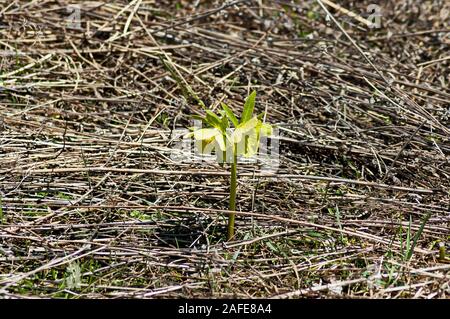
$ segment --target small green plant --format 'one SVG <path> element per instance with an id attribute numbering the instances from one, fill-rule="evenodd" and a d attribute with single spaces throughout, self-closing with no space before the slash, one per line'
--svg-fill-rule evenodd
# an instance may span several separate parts
<path id="1" fill-rule="evenodd" d="M 237 188 L 237 168 L 239 156 L 250 157 L 254 156 L 258 150 L 261 136 L 268 136 L 272 135 L 273 127 L 269 124 L 265 123 L 265 113 L 262 113 L 257 116 L 253 116 L 256 96 L 256 91 L 253 91 L 247 98 L 240 119 L 235 115 L 229 106 L 224 103 L 221 104 L 222 108 L 217 115 L 209 110 L 205 110 L 207 116 L 199 118 L 209 127 L 198 129 L 194 128 L 194 132 L 190 133 L 197 142 L 197 146 L 200 152 L 206 154 L 215 149 L 217 153 L 217 158 L 220 163 L 226 162 L 231 163 L 230 192 L 229 207 L 230 212 L 228 219 L 227 239 L 230 240 L 234 237 L 234 230 Z"/>
<path id="2" fill-rule="evenodd" d="M 410 215 L 410 219 L 409 224 L 407 231 L 406 246 L 406 251 L 404 257 L 405 261 L 409 261 L 411 258 L 414 252 L 414 250 L 423 231 L 426 224 L 431 216 L 431 212 L 429 212 L 423 219 L 421 224 L 417 232 L 411 242 L 411 233 L 412 219 Z"/>
<path id="3" fill-rule="evenodd" d="M 138 219 L 142 221 L 151 220 L 151 216 L 142 212 L 138 210 L 134 210 L 130 212 L 130 216 L 134 218 Z"/>
<path id="4" fill-rule="evenodd" d="M 0 196 L 0 224 L 3 224 L 3 210 L 2 203 L 2 199 Z"/>

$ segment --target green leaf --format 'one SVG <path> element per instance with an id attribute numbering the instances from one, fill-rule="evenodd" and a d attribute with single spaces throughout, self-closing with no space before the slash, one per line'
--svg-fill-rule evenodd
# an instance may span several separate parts
<path id="1" fill-rule="evenodd" d="M 247 98 L 245 102 L 244 109 L 241 118 L 241 122 L 239 123 L 244 123 L 251 119 L 253 114 L 255 103 L 256 95 L 256 91 L 253 91 Z"/>
<path id="2" fill-rule="evenodd" d="M 204 121 L 205 119 L 205 118 L 199 115 L 193 114 L 194 115 L 190 115 L 189 117 L 196 120 Z"/>
<path id="3" fill-rule="evenodd" d="M 215 114 L 211 111 L 210 110 L 206 110 L 206 116 L 205 121 L 212 126 L 222 131 L 226 128 L 223 128 L 221 119 Z"/>
<path id="4" fill-rule="evenodd" d="M 272 242 L 268 241 L 266 242 L 267 248 L 268 246 L 271 250 L 275 252 L 279 252 L 279 249 L 275 247 L 275 246 Z"/>
<path id="5" fill-rule="evenodd" d="M 225 140 L 223 135 L 216 135 L 215 138 L 216 142 L 220 149 L 220 150 L 225 151 L 226 149 Z"/>
<path id="6" fill-rule="evenodd" d="M 213 118 L 219 122 L 220 122 L 220 118 L 213 112 L 209 110 L 206 110 L 207 116 L 208 117 Z"/>
<path id="7" fill-rule="evenodd" d="M 236 128 L 239 124 L 239 122 L 232 110 L 224 103 L 221 103 L 221 105 L 226 114 L 229 119 L 233 124 Z"/>
<path id="8" fill-rule="evenodd" d="M 243 152 L 244 157 L 250 157 L 254 156 L 257 152 L 259 147 L 260 139 L 260 134 L 256 130 L 252 130 L 246 137 L 245 144 L 245 149 L 244 154 Z"/>
<path id="9" fill-rule="evenodd" d="M 257 117 L 253 117 L 253 118 L 249 120 L 238 125 L 238 127 L 234 130 L 232 139 L 234 144 L 235 143 L 239 143 L 241 140 L 243 135 L 252 130 L 255 130 L 255 128 L 258 124 L 258 120 Z"/>
<path id="10" fill-rule="evenodd" d="M 221 123 L 223 130 L 222 132 L 224 133 L 229 126 L 229 124 L 228 117 L 226 116 L 222 116 L 221 121 Z"/>
<path id="11" fill-rule="evenodd" d="M 261 112 L 263 113 L 258 114 L 257 118 L 259 119 L 257 120 L 263 121 L 263 120 L 265 113 L 266 112 Z"/>

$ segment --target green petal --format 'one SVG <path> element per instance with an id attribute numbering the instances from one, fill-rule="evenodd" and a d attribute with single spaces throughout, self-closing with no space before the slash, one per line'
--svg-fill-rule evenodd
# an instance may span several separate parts
<path id="1" fill-rule="evenodd" d="M 197 140 L 208 140 L 213 139 L 217 134 L 221 135 L 221 132 L 215 128 L 207 128 L 205 129 L 200 129 L 194 132 L 194 138 Z"/>
<path id="2" fill-rule="evenodd" d="M 232 138 L 234 143 L 239 143 L 241 140 L 243 135 L 248 133 L 250 131 L 255 129 L 258 124 L 258 120 L 257 117 L 253 117 L 252 119 L 244 123 L 242 123 L 234 130 L 233 134 L 233 138 Z"/>
<path id="3" fill-rule="evenodd" d="M 239 124 L 239 123 L 236 117 L 231 109 L 225 103 L 221 103 L 221 105 L 227 116 L 236 128 Z"/>
<path id="4" fill-rule="evenodd" d="M 206 115 L 205 120 L 209 125 L 218 129 L 219 130 L 224 131 L 226 130 L 226 126 L 222 122 L 221 118 L 220 118 L 210 110 L 206 110 Z"/>

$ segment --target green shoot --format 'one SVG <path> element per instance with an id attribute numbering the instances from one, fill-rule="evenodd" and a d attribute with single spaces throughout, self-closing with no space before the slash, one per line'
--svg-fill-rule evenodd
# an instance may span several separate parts
<path id="1" fill-rule="evenodd" d="M 410 245 L 410 234 L 411 224 L 411 220 L 410 218 L 410 222 L 407 235 L 407 248 L 406 261 L 409 261 L 411 258 L 418 241 L 418 240 L 422 233 L 426 224 L 431 216 L 431 212 L 429 212 L 424 218 L 418 230 L 413 239 L 412 245 L 411 243 Z"/>

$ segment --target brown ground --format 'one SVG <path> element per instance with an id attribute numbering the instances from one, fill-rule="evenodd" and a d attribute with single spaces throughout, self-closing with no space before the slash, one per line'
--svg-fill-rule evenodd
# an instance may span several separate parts
<path id="1" fill-rule="evenodd" d="M 16 1 L 0 5 L 0 297 L 112 298 L 117 297 L 150 298 L 184 297 L 441 298 L 449 298 L 450 265 L 446 256 L 439 256 L 439 246 L 450 242 L 450 207 L 449 8 L 444 1 L 381 1 L 381 28 L 370 29 L 364 22 L 373 19 L 365 13 L 371 1 L 332 1 L 360 16 L 355 20 L 323 0 L 334 19 L 328 19 L 318 1 L 146 1 L 80 2 L 80 24 L 77 20 L 77 8 L 63 1 Z M 268 120 L 280 127 L 280 167 L 275 177 L 252 175 L 259 168 L 254 165 L 240 165 L 237 240 L 225 243 L 228 182 L 226 165 L 173 162 L 170 130 L 189 126 L 190 115 L 203 113 L 194 98 L 183 93 L 188 86 L 213 110 L 224 100 L 239 114 L 248 91 L 257 89 L 257 111 L 268 111 Z M 177 72 L 183 84 L 179 85 L 162 60 Z"/>

